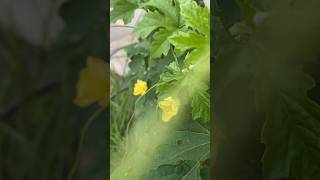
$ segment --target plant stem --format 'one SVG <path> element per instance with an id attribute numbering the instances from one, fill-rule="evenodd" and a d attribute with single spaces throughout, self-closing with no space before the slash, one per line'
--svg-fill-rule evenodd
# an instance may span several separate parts
<path id="1" fill-rule="evenodd" d="M 87 132 L 87 131 L 93 122 L 105 109 L 105 107 L 101 107 L 93 114 L 92 114 L 86 122 L 84 126 L 81 131 L 79 144 L 78 145 L 77 153 L 75 158 L 76 158 L 73 164 L 71 171 L 69 172 L 67 180 L 72 180 L 75 174 L 79 164 L 80 160 L 79 156 L 80 154 L 80 152 L 84 143 L 84 139 Z"/>
<path id="2" fill-rule="evenodd" d="M 175 61 L 177 64 L 180 70 L 180 68 L 179 63 L 177 58 L 175 54 L 172 46 L 170 48 Z"/>
<path id="3" fill-rule="evenodd" d="M 156 84 L 154 85 L 148 89 L 144 95 L 139 97 L 136 101 L 134 106 L 134 110 L 130 118 L 127 126 L 126 134 L 127 138 L 129 134 L 129 130 L 131 123 L 132 125 L 132 121 L 135 113 L 136 106 L 140 99 L 143 97 L 154 88 L 159 84 Z"/>

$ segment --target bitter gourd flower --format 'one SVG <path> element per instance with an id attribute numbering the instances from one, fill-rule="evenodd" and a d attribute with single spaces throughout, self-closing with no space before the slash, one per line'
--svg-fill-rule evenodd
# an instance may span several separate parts
<path id="1" fill-rule="evenodd" d="M 95 102 L 99 102 L 97 103 L 102 106 L 107 106 L 109 102 L 109 77 L 108 79 L 109 72 L 109 68 L 107 63 L 103 60 L 96 58 L 92 57 L 88 57 L 87 62 L 87 67 L 81 70 L 80 73 L 80 78 L 77 84 L 77 96 L 74 101 L 78 106 L 83 106 L 81 107 L 87 106 Z"/>
<path id="2" fill-rule="evenodd" d="M 146 82 L 141 80 L 137 80 L 137 81 L 134 86 L 134 90 L 133 94 L 136 96 L 140 95 L 144 95 L 146 93 L 147 89 L 148 89 L 147 84 Z"/>
<path id="3" fill-rule="evenodd" d="M 179 109 L 180 103 L 178 99 L 175 99 L 171 96 L 170 96 L 159 102 L 159 106 L 162 111 L 162 121 L 167 122 L 169 122 L 177 113 Z"/>

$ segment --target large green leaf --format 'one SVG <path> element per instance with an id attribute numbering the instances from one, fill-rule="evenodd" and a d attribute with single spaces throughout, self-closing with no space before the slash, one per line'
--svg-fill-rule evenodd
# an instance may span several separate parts
<path id="1" fill-rule="evenodd" d="M 178 12 L 176 7 L 177 5 L 178 4 L 174 4 L 173 0 L 151 0 L 146 3 L 142 4 L 142 7 L 152 8 L 156 8 L 157 9 L 167 17 L 173 21 L 171 22 L 179 23 L 179 16 L 180 12 L 179 11 Z"/>
<path id="2" fill-rule="evenodd" d="M 182 19 L 186 24 L 186 28 L 192 28 L 193 30 L 186 29 L 182 29 L 170 37 L 170 42 L 178 49 L 182 51 L 193 50 L 186 56 L 185 63 L 187 67 L 192 64 L 196 64 L 198 62 L 205 62 L 209 63 L 210 55 L 210 32 L 209 11 L 207 7 L 201 7 L 197 5 L 195 1 L 187 1 L 183 3 L 182 2 L 181 6 L 181 15 Z"/>
<path id="3" fill-rule="evenodd" d="M 205 62 L 209 65 L 210 55 L 210 37 L 206 37 L 191 31 L 192 32 L 185 32 L 181 31 L 170 37 L 170 41 L 177 49 L 184 50 L 191 50 L 191 52 L 187 55 L 185 59 L 185 63 L 186 67 L 188 67 L 193 64 L 196 64 L 200 62 Z"/>
<path id="4" fill-rule="evenodd" d="M 170 62 L 168 58 L 165 58 L 160 61 L 154 61 L 150 59 L 150 52 L 149 50 L 150 46 L 150 42 L 149 38 L 144 40 L 139 42 L 140 43 L 133 44 L 126 48 L 127 55 L 130 59 L 129 66 L 130 70 L 128 76 L 128 78 L 132 80 L 132 83 L 135 83 L 137 79 L 144 79 L 148 76 L 148 83 L 153 84 L 157 83 L 159 80 L 159 74 L 163 72 L 168 64 Z"/>
<path id="5" fill-rule="evenodd" d="M 190 161 L 190 168 L 185 172 L 181 178 L 183 180 L 200 180 L 200 167 L 201 163 L 210 157 L 210 134 L 208 130 L 204 128 L 197 122 L 190 123 L 190 125 L 194 127 L 188 129 L 174 132 L 170 136 L 171 138 L 164 144 L 157 147 L 158 154 L 155 158 L 153 165 L 157 167 L 166 164 L 175 164 L 182 161 Z M 193 128 L 197 126 L 198 128 Z"/>
<path id="6" fill-rule="evenodd" d="M 138 4 L 134 1 L 130 0 L 116 0 L 113 5 L 113 9 L 114 8 L 111 12 L 111 17 L 110 15 L 111 22 L 114 22 L 120 19 L 122 19 L 124 22 L 126 24 L 130 22 L 134 15 L 134 11 L 138 8 Z"/>
<path id="7" fill-rule="evenodd" d="M 151 57 L 154 58 L 160 57 L 162 55 L 167 55 L 170 49 L 170 43 L 168 40 L 168 38 L 173 32 L 169 30 L 165 30 L 161 29 L 161 30 L 155 33 L 154 36 L 154 40 L 151 46 Z"/>
<path id="8" fill-rule="evenodd" d="M 180 5 L 181 10 L 181 14 L 182 18 L 186 25 L 187 26 L 199 31 L 200 32 L 205 35 L 208 35 L 210 32 L 210 21 L 209 10 L 207 7 L 203 7 L 199 6 L 195 1 L 186 0 L 188 1 L 181 1 L 181 7 Z"/>
<path id="9" fill-rule="evenodd" d="M 158 12 L 153 12 L 151 11 L 144 15 L 144 16 L 141 22 L 138 23 L 133 32 L 138 35 L 142 38 L 147 38 L 152 32 L 161 27 L 165 28 L 166 27 L 170 26 L 169 21 L 168 19 L 163 16 Z"/>
<path id="10" fill-rule="evenodd" d="M 155 31 L 160 30 L 152 35 L 153 39 L 150 50 L 151 52 L 151 58 L 158 58 L 163 55 L 167 55 L 170 49 L 170 42 L 168 41 L 168 37 L 175 33 L 176 30 L 179 29 L 179 15 L 180 17 L 179 9 L 176 8 L 177 4 L 174 5 L 172 0 L 152 0 L 143 4 L 142 7 L 149 9 L 141 21 L 137 25 L 134 30 L 134 33 L 139 35 L 141 38 L 145 38 Z M 154 10 L 155 7 L 158 10 Z"/>
<path id="11" fill-rule="evenodd" d="M 320 27 L 319 23 L 316 19 L 320 16 L 319 12 L 314 9 L 320 5 L 319 1 L 312 0 L 302 8 L 292 7 L 284 2 L 274 15 L 273 19 L 268 19 L 271 34 L 270 39 L 273 39 L 273 45 L 262 44 L 264 56 L 260 57 L 256 72 L 256 98 L 258 109 L 266 114 L 266 123 L 262 135 L 262 141 L 266 146 L 266 150 L 263 159 L 263 173 L 266 180 L 285 178 L 291 177 L 298 180 L 320 179 L 320 145 L 320 107 L 314 100 L 309 97 L 309 92 L 315 85 L 314 79 L 306 73 L 302 67 L 309 62 L 312 56 L 318 56 L 319 42 L 320 37 L 318 31 L 313 31 Z M 299 1 L 301 6 L 304 1 Z M 297 21 L 302 22 L 297 25 Z M 280 38 L 284 36 L 288 36 L 285 38 Z"/>
<path id="12" fill-rule="evenodd" d="M 257 93 L 257 103 L 259 110 L 266 113 L 266 123 L 262 135 L 262 142 L 266 145 L 266 149 L 263 160 L 264 179 L 270 180 L 293 176 L 298 180 L 319 179 L 320 177 L 320 114 L 320 106 L 307 97 L 307 92 L 314 84 L 312 79 L 297 68 L 291 67 L 288 71 L 286 66 L 279 66 L 273 68 L 273 70 L 268 72 L 266 78 L 260 78 L 256 91 Z"/>
<path id="13" fill-rule="evenodd" d="M 169 164 L 174 163 L 181 160 L 190 160 L 194 161 L 199 162 L 203 161 L 209 157 L 210 148 L 210 135 L 207 133 L 202 132 L 184 131 L 178 131 L 171 135 L 173 135 L 167 143 L 160 146 L 159 149 L 162 155 L 157 156 L 157 162 L 159 165 L 164 164 Z"/>

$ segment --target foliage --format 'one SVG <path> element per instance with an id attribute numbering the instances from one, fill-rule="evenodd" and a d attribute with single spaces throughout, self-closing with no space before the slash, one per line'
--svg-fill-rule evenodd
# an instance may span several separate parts
<path id="1" fill-rule="evenodd" d="M 177 0 L 166 0 L 130 1 L 137 8 L 125 7 L 119 7 L 125 0 L 116 0 L 111 14 L 114 22 L 120 18 L 129 23 L 135 9 L 142 8 L 145 12 L 143 18 L 136 26 L 133 31 L 134 35 L 139 36 L 139 42 L 132 45 L 125 49 L 130 60 L 129 66 L 130 70 L 128 76 L 124 78 L 131 82 L 129 92 L 133 92 L 133 86 L 138 80 L 147 82 L 148 89 L 146 93 L 138 97 L 135 108 L 138 113 L 134 113 L 133 117 L 136 121 L 140 121 L 148 109 L 152 109 L 158 111 L 163 111 L 163 118 L 166 122 L 164 126 L 172 126 L 172 124 L 179 124 L 168 135 L 168 139 L 156 146 L 156 154 L 160 154 L 152 162 L 151 168 L 149 172 L 144 172 L 143 179 L 174 179 L 178 178 L 185 179 L 202 179 L 204 168 L 208 166 L 202 163 L 209 159 L 210 145 L 209 131 L 210 101 L 208 84 L 209 76 L 210 50 L 210 44 L 209 9 L 192 0 L 183 1 Z M 133 126 L 128 122 L 128 126 L 133 133 L 137 130 L 139 122 Z M 180 117 L 182 112 L 185 112 L 184 121 Z M 124 13 L 120 12 L 125 9 L 131 9 Z M 180 129 L 187 124 L 189 128 Z M 161 112 L 157 119 L 161 121 Z M 192 109 L 192 111 L 185 111 L 185 109 Z M 111 103 L 111 109 L 114 108 Z"/>
<path id="2" fill-rule="evenodd" d="M 319 139 L 320 118 L 319 114 L 320 110 L 319 100 L 312 89 L 318 89 L 319 71 L 310 76 L 310 68 L 306 68 L 308 64 L 314 64 L 319 61 L 319 32 L 315 31 L 320 25 L 316 19 L 320 17 L 319 12 L 314 8 L 320 5 L 318 1 L 296 1 L 292 4 L 288 1 L 269 2 L 263 1 L 217 1 L 215 5 L 217 12 L 214 17 L 215 26 L 214 30 L 218 37 L 215 42 L 214 56 L 215 60 L 214 68 L 215 96 L 223 101 L 222 95 L 229 86 L 233 86 L 240 77 L 247 77 L 254 101 L 256 111 L 265 114 L 258 120 L 265 120 L 264 127 L 260 130 L 262 134 L 261 141 L 265 146 L 264 154 L 262 158 L 262 172 L 264 180 L 287 179 L 307 180 L 320 178 L 320 165 L 319 161 L 320 153 Z M 221 119 L 218 123 L 223 123 L 225 127 L 232 127 L 232 125 L 224 123 L 228 119 Z M 242 124 L 235 118 L 232 124 Z M 217 142 L 217 147 L 222 146 L 223 142 Z M 225 113 L 220 109 L 215 109 L 221 113 Z M 225 133 L 231 129 L 224 128 Z M 214 107 L 219 102 L 215 101 Z M 251 115 L 252 120 L 257 120 Z M 244 162 L 232 162 L 240 164 Z M 240 90 L 237 94 L 242 95 Z"/>
<path id="3" fill-rule="evenodd" d="M 107 43 L 106 32 L 107 24 L 100 19 L 106 19 L 106 1 L 100 0 L 87 1 L 83 0 L 55 1 L 45 0 L 40 3 L 36 1 L 29 1 L 21 11 L 21 3 L 17 1 L 10 1 L 1 4 L 2 17 L 5 17 L 5 22 L 1 20 L 0 31 L 0 110 L 0 179 L 20 180 L 25 179 L 44 179 L 49 180 L 66 179 L 71 167 L 77 158 L 82 165 L 90 156 L 91 162 L 85 167 L 80 165 L 73 179 L 103 179 L 107 176 L 105 160 L 107 156 L 105 143 L 107 139 L 105 132 L 107 125 L 108 113 L 106 108 L 89 128 L 85 137 L 81 154 L 77 154 L 81 131 L 88 119 L 98 107 L 94 104 L 86 108 L 79 108 L 72 100 L 77 96 L 76 91 L 77 83 L 81 69 L 86 67 L 86 60 L 89 55 L 98 58 L 105 58 Z M 41 41 L 35 44 L 26 37 L 21 36 L 25 34 L 32 37 L 40 37 Z M 58 32 L 54 30 L 62 24 L 64 28 Z M 26 29 L 15 26 L 22 23 Z M 106 66 L 100 66 L 106 69 L 102 71 L 107 75 Z M 53 31 L 56 36 L 51 36 Z"/>
<path id="4" fill-rule="evenodd" d="M 169 136 L 171 137 L 167 143 L 162 145 L 158 146 L 159 155 L 155 159 L 155 164 L 160 167 L 164 164 L 174 164 L 180 162 L 188 164 L 189 169 L 182 174 L 181 179 L 186 180 L 190 180 L 201 179 L 200 173 L 201 163 L 208 159 L 210 155 L 210 136 L 209 131 L 205 129 L 201 129 L 195 130 L 194 126 L 195 127 L 201 126 L 195 123 L 191 123 L 193 127 L 187 130 L 176 131 Z"/>
<path id="5" fill-rule="evenodd" d="M 113 10 L 110 17 L 111 22 L 114 22 L 119 19 L 123 19 L 124 22 L 127 23 L 133 18 L 134 12 L 134 11 L 137 7 L 137 6 L 136 2 L 132 2 L 129 0 L 117 0 L 119 1 L 115 1 L 115 3 L 111 5 L 113 5 Z"/>

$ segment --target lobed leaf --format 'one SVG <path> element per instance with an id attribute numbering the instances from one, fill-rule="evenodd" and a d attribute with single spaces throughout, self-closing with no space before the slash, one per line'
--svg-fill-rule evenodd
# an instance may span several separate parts
<path id="1" fill-rule="evenodd" d="M 192 102 L 192 115 L 193 119 L 195 119 L 202 118 L 205 122 L 209 122 L 210 120 L 210 96 L 208 92 L 208 87 L 206 86 L 199 88 L 199 89 L 195 94 L 193 97 Z"/>
<path id="2" fill-rule="evenodd" d="M 115 22 L 120 19 L 122 19 L 123 20 L 125 24 L 129 23 L 132 19 L 134 15 L 134 11 L 138 8 L 138 4 L 129 0 L 116 0 L 113 5 L 113 9 L 114 8 L 111 12 L 111 14 L 110 18 L 111 22 Z"/>

